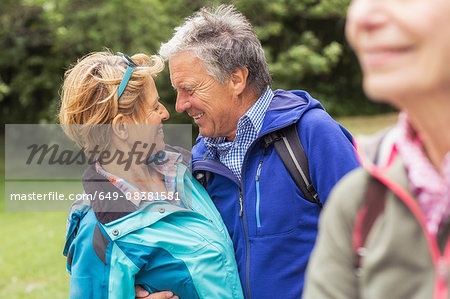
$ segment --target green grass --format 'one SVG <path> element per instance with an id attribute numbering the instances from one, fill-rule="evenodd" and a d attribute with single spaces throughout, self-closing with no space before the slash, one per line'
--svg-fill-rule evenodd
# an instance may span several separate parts
<path id="1" fill-rule="evenodd" d="M 365 116 L 347 117 L 337 118 L 336 120 L 352 133 L 352 135 L 356 136 L 361 134 L 366 135 L 372 134 L 387 127 L 394 125 L 397 121 L 398 113 L 392 113 L 388 114 L 371 116 Z"/>
<path id="2" fill-rule="evenodd" d="M 5 186 L 4 181 L 4 141 L 3 136 L 0 140 L 0 174 L 1 178 L 0 187 L 0 298 L 68 298 L 69 276 L 65 270 L 65 259 L 62 254 L 65 238 L 66 212 L 47 212 L 43 213 L 29 212 L 5 212 L 4 203 Z M 336 119 L 354 135 L 363 134 L 370 134 L 396 122 L 397 114 L 365 117 L 349 117 Z"/>
<path id="3" fill-rule="evenodd" d="M 0 298 L 68 298 L 69 276 L 65 270 L 65 259 L 62 254 L 62 249 L 64 244 L 65 224 L 66 213 L 48 212 L 44 213 L 26 212 L 12 213 L 0 212 L 0 235 L 2 239 L 0 247 Z"/>
<path id="4" fill-rule="evenodd" d="M 0 298 L 68 298 L 69 276 L 65 270 L 65 258 L 62 254 L 65 238 L 66 212 L 60 212 L 5 212 L 4 199 L 5 190 L 4 171 L 4 137 L 0 141 L 0 174 L 1 178 L 0 187 Z"/>

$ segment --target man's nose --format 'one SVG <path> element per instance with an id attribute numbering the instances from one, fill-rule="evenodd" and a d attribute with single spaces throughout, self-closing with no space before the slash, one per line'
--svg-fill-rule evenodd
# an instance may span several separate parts
<path id="1" fill-rule="evenodd" d="M 190 101 L 186 96 L 180 95 L 178 92 L 175 107 L 176 111 L 179 113 L 180 113 L 190 108 L 191 106 Z"/>

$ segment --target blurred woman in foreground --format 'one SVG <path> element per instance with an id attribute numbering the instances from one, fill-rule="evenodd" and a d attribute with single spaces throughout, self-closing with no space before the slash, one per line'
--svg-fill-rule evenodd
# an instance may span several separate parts
<path id="1" fill-rule="evenodd" d="M 363 167 L 344 178 L 335 188 L 321 218 L 319 237 L 309 265 L 305 298 L 449 298 L 450 246 L 450 17 L 450 0 L 353 0 L 347 14 L 346 35 L 358 58 L 363 72 L 364 91 L 372 99 L 392 104 L 401 111 L 397 125 L 392 129 L 370 138 L 360 139 L 358 146 Z"/>

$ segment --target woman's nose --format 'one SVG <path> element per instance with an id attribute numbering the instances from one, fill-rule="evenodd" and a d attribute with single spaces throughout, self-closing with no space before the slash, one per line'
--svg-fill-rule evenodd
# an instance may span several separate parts
<path id="1" fill-rule="evenodd" d="M 170 115 L 168 111 L 164 105 L 162 103 L 161 106 L 160 115 L 162 120 L 166 120 L 169 119 Z"/>
<path id="2" fill-rule="evenodd" d="M 353 0 L 348 10 L 347 19 L 347 26 L 353 27 L 352 30 L 370 30 L 375 29 L 382 25 L 386 23 L 388 16 L 385 11 L 386 5 L 389 5 L 389 1 L 375 0 Z"/>

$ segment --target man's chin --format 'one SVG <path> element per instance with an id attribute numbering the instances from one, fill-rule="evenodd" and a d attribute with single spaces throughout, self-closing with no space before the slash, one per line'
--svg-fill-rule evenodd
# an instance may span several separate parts
<path id="1" fill-rule="evenodd" d="M 212 132 L 209 131 L 204 128 L 200 127 L 199 128 L 199 134 L 204 137 L 215 138 Z"/>

